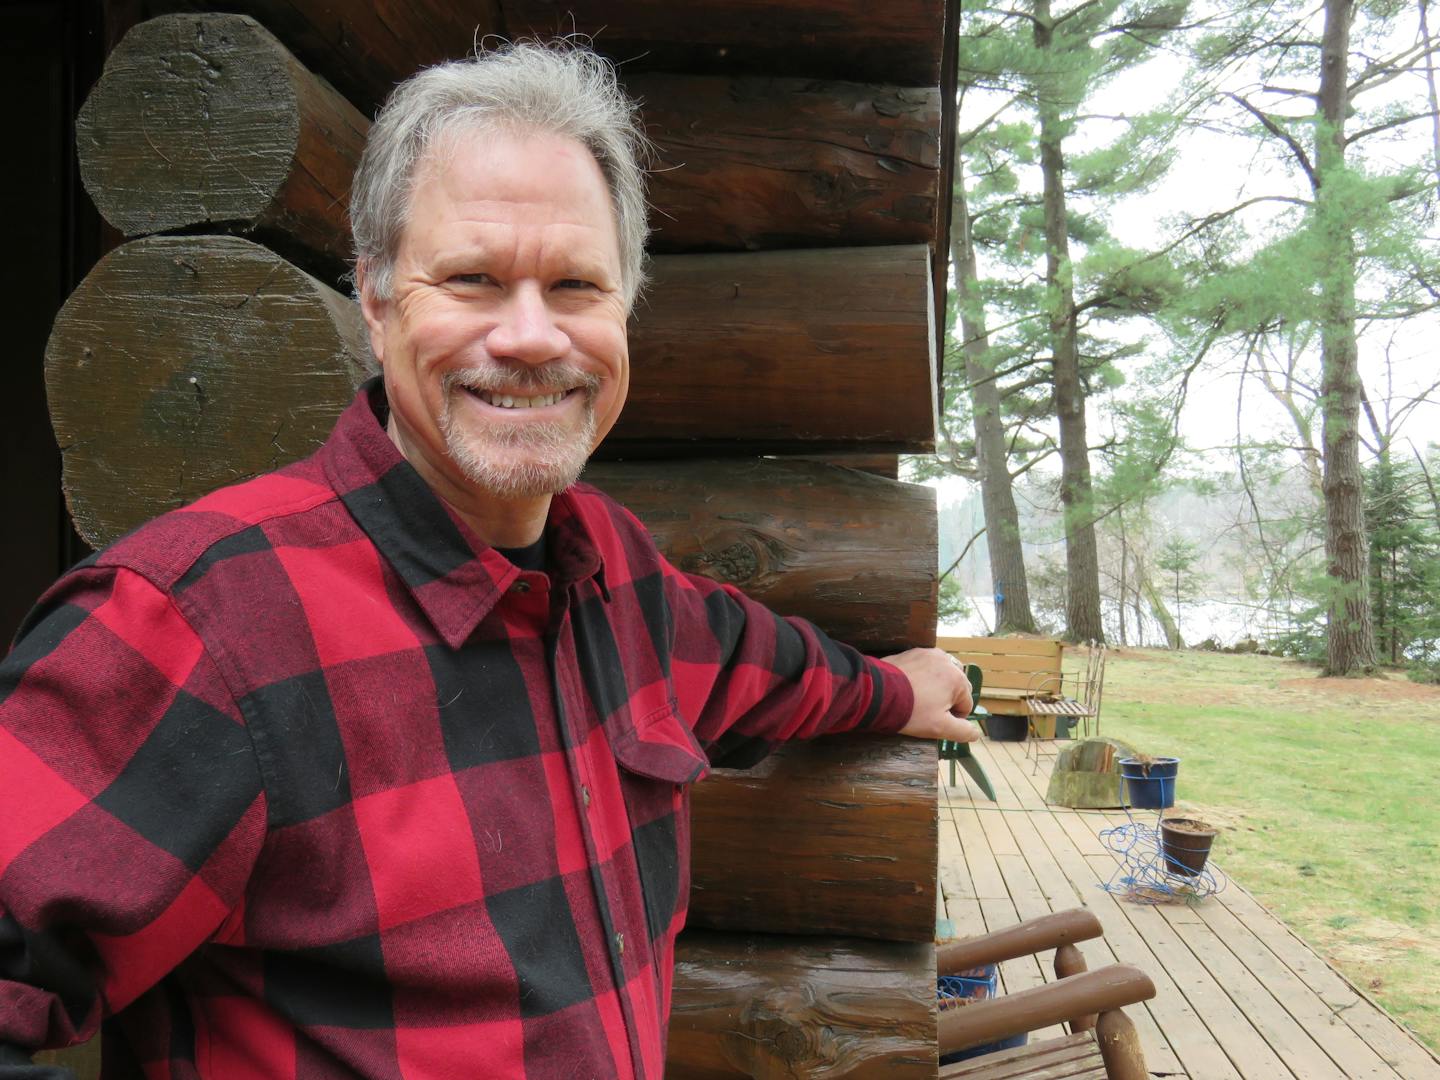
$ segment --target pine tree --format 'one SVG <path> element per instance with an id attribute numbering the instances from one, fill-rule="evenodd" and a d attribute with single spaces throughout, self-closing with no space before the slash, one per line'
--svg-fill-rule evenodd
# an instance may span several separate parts
<path id="1" fill-rule="evenodd" d="M 1414 13 L 1393 3 L 1357 6 L 1354 0 L 1326 0 L 1318 7 L 1291 0 L 1221 5 L 1217 21 L 1196 48 L 1200 78 L 1194 93 L 1209 100 L 1196 119 L 1211 128 L 1223 128 L 1267 151 L 1285 174 L 1267 178 L 1269 188 L 1197 224 L 1197 283 L 1192 297 L 1205 320 L 1224 329 L 1263 373 L 1272 392 L 1290 411 L 1302 440 L 1317 454 L 1326 559 L 1326 672 L 1335 675 L 1367 670 L 1376 662 L 1361 467 L 1361 326 L 1413 316 L 1435 306 L 1440 269 L 1422 226 L 1432 221 L 1434 188 L 1422 153 L 1398 166 L 1368 151 L 1371 143 L 1388 140 L 1387 156 L 1394 157 L 1396 132 L 1433 118 L 1420 75 L 1436 48 L 1433 38 L 1397 34 L 1397 26 Z M 1318 360 L 1314 384 L 1321 428 L 1317 446 L 1293 392 L 1311 381 L 1296 370 Z M 1245 227 L 1246 215 L 1269 209 L 1264 225 Z M 1406 96 L 1397 79 L 1414 74 L 1415 91 Z M 1265 358 L 1278 353 L 1285 359 L 1271 368 Z"/>

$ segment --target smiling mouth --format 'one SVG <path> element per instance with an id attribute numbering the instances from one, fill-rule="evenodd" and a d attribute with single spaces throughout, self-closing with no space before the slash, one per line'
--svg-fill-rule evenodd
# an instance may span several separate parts
<path id="1" fill-rule="evenodd" d="M 499 408 L 508 409 L 544 408 L 558 403 L 577 390 L 573 389 L 528 396 L 465 388 L 470 393 L 486 404 Z"/>

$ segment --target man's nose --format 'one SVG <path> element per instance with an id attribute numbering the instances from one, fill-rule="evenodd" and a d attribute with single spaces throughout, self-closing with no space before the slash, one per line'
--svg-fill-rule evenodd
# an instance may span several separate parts
<path id="1" fill-rule="evenodd" d="M 570 348 L 570 338 L 559 325 L 545 294 L 538 283 L 524 282 L 511 289 L 499 311 L 497 321 L 487 337 L 486 346 L 491 356 L 529 364 L 542 364 L 564 356 Z"/>

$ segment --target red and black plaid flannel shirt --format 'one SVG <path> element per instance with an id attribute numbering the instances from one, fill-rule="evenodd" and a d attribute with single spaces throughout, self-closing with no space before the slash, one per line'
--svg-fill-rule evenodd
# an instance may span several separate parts
<path id="1" fill-rule="evenodd" d="M 757 756 L 778 741 L 855 728 L 892 732 L 906 720 L 913 699 L 903 675 L 710 581 L 675 571 L 628 512 L 584 484 L 555 499 L 547 528 L 548 572 L 523 572 L 472 536 L 403 460 L 382 429 L 383 392 L 372 382 L 344 415 L 326 446 L 310 459 L 161 517 L 83 564 L 44 596 L 0 672 L 0 1075 L 24 1076 L 29 1051 L 87 1038 L 105 1017 L 107 1075 L 255 1080 L 345 1077 L 662 1077 L 675 936 L 688 908 L 688 787 L 715 761 Z"/>

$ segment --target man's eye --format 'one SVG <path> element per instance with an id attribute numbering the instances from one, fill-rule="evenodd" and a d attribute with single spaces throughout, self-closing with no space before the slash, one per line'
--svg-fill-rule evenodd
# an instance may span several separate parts
<path id="1" fill-rule="evenodd" d="M 556 288 L 569 289 L 586 289 L 594 287 L 591 282 L 575 278 L 561 279 L 556 284 Z"/>
<path id="2" fill-rule="evenodd" d="M 483 273 L 465 273 L 453 275 L 450 280 L 464 284 L 494 284 L 494 280 L 490 275 Z"/>

